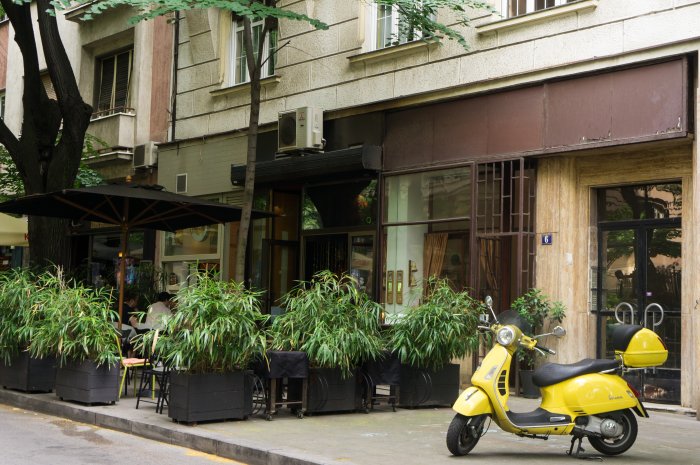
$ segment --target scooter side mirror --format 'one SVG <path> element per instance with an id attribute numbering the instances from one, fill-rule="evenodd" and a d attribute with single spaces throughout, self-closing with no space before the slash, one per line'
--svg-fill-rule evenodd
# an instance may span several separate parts
<path id="1" fill-rule="evenodd" d="M 489 295 L 488 294 L 485 298 L 485 302 L 488 307 L 491 307 L 493 303 L 493 300 L 491 296 Z"/>
<path id="2" fill-rule="evenodd" d="M 557 326 L 553 329 L 552 333 L 555 337 L 560 338 L 565 336 L 566 335 L 566 331 L 563 327 L 559 326 Z"/>

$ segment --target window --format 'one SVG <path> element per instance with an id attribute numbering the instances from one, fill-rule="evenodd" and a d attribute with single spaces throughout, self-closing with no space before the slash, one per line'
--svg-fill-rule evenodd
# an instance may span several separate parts
<path id="1" fill-rule="evenodd" d="M 502 0 L 503 4 L 502 7 L 502 11 L 507 13 L 503 16 L 514 17 L 565 4 L 574 2 L 579 0 Z"/>
<path id="2" fill-rule="evenodd" d="M 4 119 L 5 111 L 5 94 L 6 93 L 2 92 L 0 94 L 0 119 Z"/>
<path id="3" fill-rule="evenodd" d="M 422 38 L 422 31 L 418 29 L 403 18 L 396 6 L 376 4 L 372 4 L 373 16 L 373 49 L 377 50 L 418 40 Z"/>
<path id="4" fill-rule="evenodd" d="M 232 54 L 231 85 L 234 85 L 249 82 L 250 78 L 248 71 L 243 37 L 244 31 L 243 19 L 233 18 L 234 24 L 232 38 Z M 277 29 L 271 29 L 264 39 L 261 75 L 261 79 L 274 75 L 275 69 L 275 53 L 277 45 Z M 264 20 L 257 20 L 252 22 L 253 48 L 257 52 L 264 24 Z"/>
<path id="5" fill-rule="evenodd" d="M 127 50 L 115 54 L 103 57 L 98 60 L 97 79 L 97 88 L 96 111 L 101 112 L 109 110 L 123 110 L 128 106 L 129 98 L 129 86 L 131 70 L 133 50 Z"/>
<path id="6" fill-rule="evenodd" d="M 423 285 L 430 275 L 448 279 L 454 289 L 461 290 L 467 287 L 470 281 L 469 270 L 470 256 L 469 242 L 471 222 L 473 184 L 472 183 L 472 168 L 468 166 L 385 177 L 384 185 L 384 200 L 383 225 L 384 247 L 382 298 L 385 305 L 386 321 L 392 323 L 409 307 L 417 304 L 423 293 Z"/>

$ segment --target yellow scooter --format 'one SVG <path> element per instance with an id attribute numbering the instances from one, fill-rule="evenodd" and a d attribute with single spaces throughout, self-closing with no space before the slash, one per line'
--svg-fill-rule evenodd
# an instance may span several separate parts
<path id="1" fill-rule="evenodd" d="M 472 377 L 472 386 L 463 391 L 452 407 L 457 412 L 449 427 L 446 440 L 449 451 L 454 455 L 461 456 L 469 453 L 488 429 L 487 424 L 491 419 L 503 430 L 525 438 L 546 439 L 551 435 L 573 435 L 568 455 L 577 455 L 582 452 L 581 441 L 585 436 L 596 450 L 606 455 L 617 455 L 629 450 L 637 437 L 637 423 L 632 411 L 641 417 L 649 417 L 639 398 L 640 394 L 619 375 L 624 370 L 657 366 L 665 362 L 668 352 L 663 342 L 654 332 L 637 325 L 620 325 L 614 330 L 612 339 L 615 350 L 615 359 L 585 359 L 573 364 L 545 364 L 534 372 L 533 381 L 540 389 L 542 398 L 541 405 L 531 412 L 519 413 L 511 412 L 508 406 L 509 392 L 509 371 L 514 353 L 518 347 L 550 354 L 556 353 L 537 342 L 538 338 L 551 335 L 563 337 L 566 331 L 559 326 L 550 333 L 529 338 L 523 331 L 529 331 L 527 322 L 514 311 L 506 311 L 497 318 L 492 308 L 491 297 L 486 297 L 486 303 L 496 323 L 478 329 L 492 333 L 496 342 Z M 574 452 L 575 441 L 579 446 Z"/>

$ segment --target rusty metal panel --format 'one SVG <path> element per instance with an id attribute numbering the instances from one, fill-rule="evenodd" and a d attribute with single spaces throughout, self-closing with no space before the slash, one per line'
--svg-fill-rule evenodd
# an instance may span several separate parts
<path id="1" fill-rule="evenodd" d="M 681 132 L 687 131 L 687 108 L 685 92 L 686 86 L 686 77 L 685 60 L 677 60 L 646 67 L 630 69 L 611 74 L 612 86 L 612 139 L 619 140 L 662 133 Z"/>
<path id="2" fill-rule="evenodd" d="M 435 135 L 433 161 L 438 162 L 458 161 L 467 159 L 472 160 L 485 155 L 487 151 L 487 140 L 486 136 L 488 127 L 487 110 L 489 96 L 482 96 L 461 101 L 451 105 L 441 105 L 441 110 L 435 114 Z"/>
<path id="3" fill-rule="evenodd" d="M 581 144 L 590 142 L 610 139 L 612 109 L 611 108 L 611 74 L 604 74 L 578 79 L 574 79 L 545 85 L 546 99 L 546 126 L 544 146 L 550 148 Z"/>
<path id="4" fill-rule="evenodd" d="M 435 105 L 421 110 L 414 109 L 388 114 L 387 119 L 387 132 L 384 142 L 385 157 L 384 162 L 384 170 L 391 170 L 427 164 L 431 162 L 433 154 L 433 116 L 435 112 Z"/>
<path id="5" fill-rule="evenodd" d="M 687 129 L 686 67 L 684 58 L 667 62 L 546 84 L 546 127 L 544 148 L 571 147 L 603 142 L 614 143 L 665 135 L 671 133 L 684 133 Z"/>
<path id="6" fill-rule="evenodd" d="M 579 77 L 455 101 L 400 111 L 387 115 L 386 126 L 384 170 L 390 171 L 460 161 L 479 161 L 502 155 L 531 155 L 685 136 L 688 130 L 688 91 L 686 58 L 666 62 Z"/>
<path id="7" fill-rule="evenodd" d="M 524 152 L 541 149 L 543 140 L 543 123 L 544 113 L 542 85 L 528 88 L 514 90 L 490 95 L 487 103 L 488 119 L 488 154 L 491 155 Z"/>

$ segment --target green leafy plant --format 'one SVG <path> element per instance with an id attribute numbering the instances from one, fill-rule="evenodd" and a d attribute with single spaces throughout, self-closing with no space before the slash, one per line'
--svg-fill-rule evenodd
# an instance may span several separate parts
<path id="1" fill-rule="evenodd" d="M 389 331 L 388 349 L 396 352 L 403 363 L 419 368 L 438 369 L 456 358 L 462 358 L 478 348 L 479 341 L 477 328 L 481 309 L 480 303 L 469 295 L 466 290 L 458 292 L 451 287 L 449 280 L 432 277 L 428 281 L 426 287 L 426 296 L 418 306 L 407 310 L 405 314 Z"/>
<path id="2" fill-rule="evenodd" d="M 9 364 L 12 357 L 20 352 L 28 349 L 36 324 L 41 318 L 42 313 L 34 306 L 34 301 L 41 290 L 36 283 L 36 277 L 26 269 L 14 269 L 0 274 L 0 359 Z"/>
<path id="3" fill-rule="evenodd" d="M 209 373 L 228 372 L 245 369 L 254 358 L 265 355 L 267 334 L 263 328 L 268 318 L 260 312 L 260 292 L 246 289 L 242 283 L 219 280 L 217 276 L 202 272 L 196 275 L 196 284 L 181 289 L 175 297 L 177 309 L 174 315 L 166 319 L 162 333 L 152 331 L 137 337 L 136 341 L 137 351 L 152 347 L 156 337 L 156 351 L 166 362 L 178 370 L 193 373 Z"/>
<path id="4" fill-rule="evenodd" d="M 542 332 L 546 320 L 556 323 L 561 323 L 565 317 L 566 309 L 562 303 L 557 301 L 553 302 L 538 289 L 534 288 L 518 298 L 511 304 L 511 309 L 514 310 L 531 325 L 534 336 Z M 534 351 L 519 350 L 517 352 L 518 360 L 522 361 L 526 369 L 533 369 L 538 352 Z"/>
<path id="5" fill-rule="evenodd" d="M 301 281 L 281 299 L 286 313 L 277 317 L 272 324 L 272 348 L 276 350 L 297 350 L 306 352 L 312 366 L 341 369 L 344 375 L 350 375 L 354 369 L 364 361 L 376 358 L 381 353 L 382 343 L 378 323 L 378 315 L 382 307 L 371 299 L 367 294 L 360 291 L 357 281 L 348 274 L 337 275 L 326 270 L 316 273 L 310 281 Z"/>
<path id="6" fill-rule="evenodd" d="M 41 313 L 41 318 L 35 322 L 30 344 L 30 354 L 39 358 L 54 355 L 62 366 L 68 361 L 92 360 L 99 365 L 105 364 L 109 366 L 116 364 L 119 358 L 118 332 L 111 322 L 116 320 L 116 313 L 110 309 L 110 295 L 106 290 L 89 288 L 75 281 L 66 281 L 62 269 L 58 268 L 43 273 L 36 278 L 37 286 L 40 290 L 33 301 L 33 312 Z"/>

